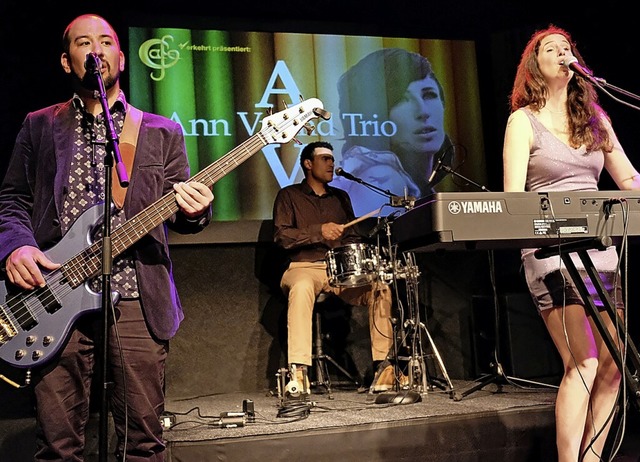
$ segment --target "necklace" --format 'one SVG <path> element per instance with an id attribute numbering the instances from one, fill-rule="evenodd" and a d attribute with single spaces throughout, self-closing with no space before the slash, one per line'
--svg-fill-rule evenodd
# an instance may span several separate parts
<path id="1" fill-rule="evenodd" d="M 546 106 L 544 108 L 548 110 L 550 112 L 556 114 L 565 114 L 566 112 L 565 110 L 557 111 L 555 111 Z"/>

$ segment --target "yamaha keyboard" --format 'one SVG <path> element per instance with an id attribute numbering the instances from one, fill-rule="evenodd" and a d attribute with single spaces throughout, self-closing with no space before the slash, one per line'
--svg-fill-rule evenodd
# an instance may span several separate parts
<path id="1" fill-rule="evenodd" d="M 400 215 L 391 223 L 391 238 L 401 251 L 429 252 L 442 249 L 461 250 L 539 247 L 592 238 L 619 238 L 623 236 L 640 235 L 640 191 L 567 191 L 563 192 L 448 192 L 436 193 L 428 198 L 421 199 L 422 203 Z"/>

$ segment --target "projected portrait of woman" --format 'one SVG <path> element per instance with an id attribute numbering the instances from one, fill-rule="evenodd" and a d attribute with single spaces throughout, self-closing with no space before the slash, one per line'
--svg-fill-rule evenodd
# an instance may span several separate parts
<path id="1" fill-rule="evenodd" d="M 433 192 L 433 186 L 448 173 L 442 169 L 428 182 L 436 160 L 441 158 L 445 164 L 450 165 L 454 154 L 452 144 L 444 129 L 445 104 L 443 91 L 428 59 L 418 54 L 398 48 L 387 48 L 370 53 L 345 72 L 338 80 L 339 107 L 344 139 L 340 167 L 360 179 L 394 195 L 420 198 Z M 359 183 L 337 176 L 332 184 L 348 191 L 352 199 L 356 215 L 361 216 L 390 203 L 389 196 Z"/>

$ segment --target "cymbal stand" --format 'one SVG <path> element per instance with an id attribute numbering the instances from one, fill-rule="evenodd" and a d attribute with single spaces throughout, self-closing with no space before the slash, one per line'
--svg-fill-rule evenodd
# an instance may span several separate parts
<path id="1" fill-rule="evenodd" d="M 405 359 L 408 363 L 408 370 L 409 388 L 420 393 L 424 393 L 435 390 L 435 383 L 431 379 L 425 359 L 424 338 L 426 337 L 434 357 L 444 380 L 444 384 L 439 386 L 447 391 L 453 391 L 453 386 L 441 356 L 425 323 L 421 320 L 418 289 L 420 272 L 412 252 L 403 252 L 404 263 L 398 261 L 396 257 L 396 247 L 391 244 L 390 227 L 387 223 L 387 238 L 392 280 L 396 290 L 396 297 L 399 307 L 399 328 L 401 345 L 404 350 L 408 349 L 409 353 L 407 357 L 401 357 L 398 353 L 399 348 L 395 348 L 396 358 L 396 377 L 399 377 L 398 362 Z M 398 292 L 398 279 L 404 279 L 407 305 L 407 314 L 403 308 L 401 299 Z"/>
<path id="2" fill-rule="evenodd" d="M 429 375 L 428 367 L 425 361 L 426 356 L 423 335 L 426 339 L 442 375 L 445 384 L 440 386 L 448 391 L 452 390 L 453 386 L 439 351 L 426 325 L 422 320 L 419 307 L 418 285 L 420 273 L 415 261 L 414 253 L 406 251 L 403 255 L 405 260 L 404 277 L 406 281 L 407 305 L 409 316 L 404 322 L 407 327 L 411 354 L 409 358 L 409 386 L 420 392 L 433 391 L 436 385 Z"/>

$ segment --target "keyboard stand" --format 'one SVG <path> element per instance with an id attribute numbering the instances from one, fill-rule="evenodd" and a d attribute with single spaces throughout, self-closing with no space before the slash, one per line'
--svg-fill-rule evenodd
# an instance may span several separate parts
<path id="1" fill-rule="evenodd" d="M 630 398 L 637 410 L 640 410 L 640 391 L 638 373 L 640 366 L 640 359 L 637 348 L 629 336 L 624 322 L 617 313 L 614 305 L 587 251 L 594 248 L 602 251 L 612 242 L 607 238 L 595 238 L 582 240 L 564 244 L 545 247 L 537 250 L 535 254 L 537 258 L 544 258 L 554 255 L 560 256 L 585 303 L 585 309 L 592 318 L 620 371 L 624 374 Z M 585 283 L 570 256 L 574 252 L 579 256 L 589 277 L 606 309 L 602 312 L 610 317 L 617 329 L 618 338 L 625 339 L 626 353 L 620 351 L 613 338 L 605 326 L 602 315 L 588 291 Z"/>

